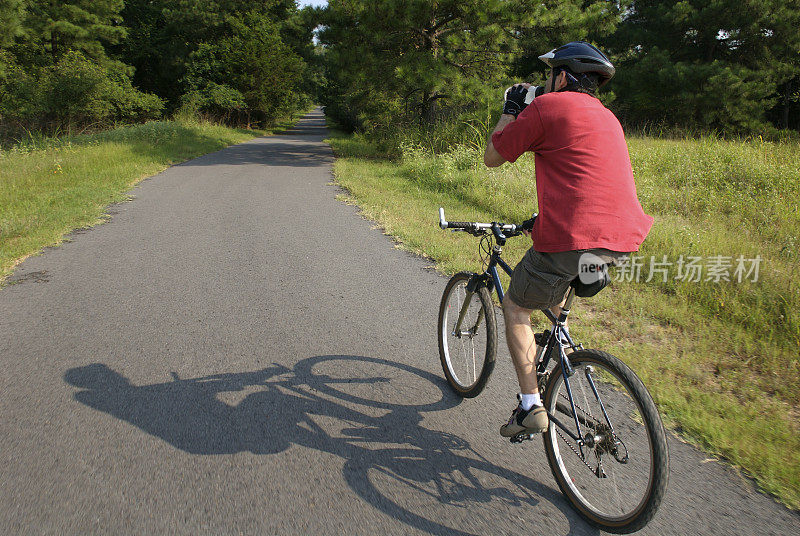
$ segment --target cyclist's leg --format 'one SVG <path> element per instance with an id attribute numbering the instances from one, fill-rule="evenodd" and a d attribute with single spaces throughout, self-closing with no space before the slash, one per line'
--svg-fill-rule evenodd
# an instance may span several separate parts
<path id="1" fill-rule="evenodd" d="M 504 301 L 503 306 L 507 344 L 510 352 L 520 387 L 520 394 L 533 394 L 538 393 L 538 379 L 535 371 L 536 365 L 535 359 L 538 351 L 530 321 L 530 317 L 534 310 L 522 307 L 516 304 L 510 297 Z M 564 303 L 564 298 L 560 303 L 551 307 L 550 310 L 554 315 L 558 316 Z"/>
<path id="2" fill-rule="evenodd" d="M 520 402 L 514 409 L 510 418 L 500 429 L 500 434 L 505 437 L 513 438 L 521 434 L 544 432 L 548 428 L 549 421 L 538 391 L 535 361 L 537 348 L 530 323 L 530 316 L 533 310 L 519 305 L 507 294 L 503 304 L 503 308 L 506 327 L 506 338 L 520 386 Z"/>
<path id="3" fill-rule="evenodd" d="M 510 285 L 503 304 L 503 309 L 506 326 L 506 339 L 518 379 L 522 398 L 520 405 L 515 409 L 510 420 L 499 430 L 504 437 L 512 437 L 519 434 L 544 431 L 548 424 L 547 417 L 538 395 L 538 390 L 535 359 L 537 350 L 530 322 L 530 316 L 534 311 L 551 307 L 559 303 L 563 299 L 569 280 L 564 278 L 564 274 L 553 271 L 547 261 L 543 259 L 541 254 L 531 249 L 514 269 Z"/>
<path id="4" fill-rule="evenodd" d="M 506 339 L 515 369 L 522 394 L 533 394 L 538 393 L 538 388 L 535 367 L 535 360 L 537 348 L 534 340 L 534 336 L 530 321 L 530 316 L 534 310 L 517 305 L 510 296 L 502 303 L 506 329 Z"/>
<path id="5" fill-rule="evenodd" d="M 506 328 L 506 338 L 518 378 L 522 395 L 538 393 L 535 365 L 536 347 L 529 317 L 534 311 L 553 307 L 560 312 L 558 304 L 563 302 L 571 274 L 565 273 L 562 267 L 554 264 L 547 255 L 538 252 L 531 247 L 514 269 L 503 306 Z"/>

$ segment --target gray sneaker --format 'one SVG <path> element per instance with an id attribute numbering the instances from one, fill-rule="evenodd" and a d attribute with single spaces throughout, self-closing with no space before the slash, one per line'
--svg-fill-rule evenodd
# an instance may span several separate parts
<path id="1" fill-rule="evenodd" d="M 518 406 L 513 410 L 512 415 L 508 422 L 500 428 L 500 434 L 504 437 L 513 437 L 523 433 L 542 433 L 546 431 L 549 425 L 549 420 L 545 408 L 541 405 L 533 405 L 530 410 L 523 410 L 521 406 Z"/>

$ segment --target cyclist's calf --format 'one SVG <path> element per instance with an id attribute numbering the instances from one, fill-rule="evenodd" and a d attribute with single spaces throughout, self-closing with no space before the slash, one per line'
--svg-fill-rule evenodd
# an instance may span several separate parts
<path id="1" fill-rule="evenodd" d="M 508 298 L 503 301 L 503 308 L 506 330 L 506 338 L 520 386 L 522 394 L 532 394 L 538 392 L 537 376 L 535 368 L 536 348 L 533 331 L 530 322 L 530 316 L 533 311 L 520 306 Z"/>

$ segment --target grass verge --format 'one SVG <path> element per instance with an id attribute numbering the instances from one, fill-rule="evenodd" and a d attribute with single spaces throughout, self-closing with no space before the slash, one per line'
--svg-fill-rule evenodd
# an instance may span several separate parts
<path id="1" fill-rule="evenodd" d="M 572 331 L 579 339 L 618 355 L 639 374 L 657 401 L 667 424 L 693 443 L 743 469 L 765 490 L 793 509 L 800 509 L 800 315 L 800 288 L 795 278 L 800 249 L 800 151 L 796 143 L 732 142 L 710 138 L 678 140 L 633 137 L 628 140 L 640 198 L 646 211 L 657 220 L 641 251 L 643 267 L 641 281 L 619 282 L 590 300 L 581 300 L 573 310 Z M 466 144 L 436 155 L 420 143 L 400 143 L 400 155 L 363 137 L 337 134 L 330 140 L 337 157 L 334 170 L 337 182 L 348 191 L 367 218 L 377 221 L 409 250 L 434 259 L 442 273 L 480 269 L 477 240 L 470 236 L 442 232 L 437 225 L 437 207 L 444 206 L 449 220 L 520 222 L 537 209 L 532 156 L 494 170 L 484 169 L 479 148 Z M 697 282 L 675 279 L 679 257 L 700 256 L 706 264 L 714 256 L 730 257 L 729 281 L 708 279 L 707 270 Z M 752 273 L 738 282 L 735 271 L 738 255 L 746 259 L 761 258 L 756 282 Z M 519 238 L 508 242 L 504 255 L 513 266 L 530 244 Z M 648 282 L 650 256 L 660 261 L 673 262 L 665 279 L 659 272 Z"/>
<path id="2" fill-rule="evenodd" d="M 0 284 L 4 281 L 19 262 L 45 247 L 59 244 L 66 234 L 76 229 L 90 227 L 105 220 L 104 210 L 109 204 L 126 200 L 128 190 L 141 180 L 162 171 L 171 165 L 268 133 L 266 131 L 234 129 L 205 122 L 184 120 L 151 122 L 146 124 L 120 128 L 96 134 L 54 139 L 30 140 L 0 152 Z M 276 130 L 284 129 L 290 124 L 284 121 Z"/>

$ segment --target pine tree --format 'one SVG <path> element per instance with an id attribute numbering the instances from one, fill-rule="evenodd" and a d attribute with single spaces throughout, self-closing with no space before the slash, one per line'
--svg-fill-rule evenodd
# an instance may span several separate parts
<path id="1" fill-rule="evenodd" d="M 798 24 L 796 0 L 649 0 L 633 2 L 612 42 L 622 60 L 614 87 L 620 98 L 617 104 L 624 116 L 635 122 L 669 122 L 691 127 L 746 132 L 764 130 L 767 111 L 776 103 L 777 87 L 796 76 L 797 54 Z"/>
<path id="2" fill-rule="evenodd" d="M 460 101 L 468 101 L 475 84 L 504 78 L 514 43 L 512 9 L 517 3 L 495 0 L 445 1 L 413 0 L 331 0 L 324 20 L 326 27 L 320 38 L 326 47 L 325 58 L 332 96 L 328 99 L 345 98 L 345 106 L 358 111 L 355 115 L 376 118 L 382 114 L 406 111 L 427 122 L 434 120 L 440 101 L 445 100 L 456 107 Z"/>
<path id="3" fill-rule="evenodd" d="M 6 48 L 13 43 L 15 38 L 20 35 L 22 30 L 23 4 L 23 0 L 0 0 L 0 51 Z"/>
<path id="4" fill-rule="evenodd" d="M 94 125 L 108 124 L 113 121 L 139 121 L 159 116 L 164 105 L 157 97 L 140 92 L 130 83 L 131 68 L 109 55 L 107 48 L 123 39 L 125 34 L 120 13 L 123 6 L 123 0 L 23 0 L 24 11 L 12 0 L 0 0 L 0 20 L 8 29 L 4 51 L 0 51 L 0 119 L 5 121 L 4 128 L 31 129 L 49 131 Z"/>
<path id="5" fill-rule="evenodd" d="M 770 16 L 770 28 L 764 32 L 765 44 L 770 53 L 769 64 L 774 73 L 778 96 L 776 105 L 768 115 L 779 128 L 800 130 L 800 0 L 787 0 L 780 2 L 776 1 Z"/>
<path id="6" fill-rule="evenodd" d="M 334 112 L 339 121 L 353 129 L 391 123 L 401 116 L 414 116 L 425 125 L 443 114 L 454 114 L 485 101 L 489 87 L 497 93 L 510 74 L 520 78 L 544 67 L 536 57 L 565 40 L 608 34 L 620 18 L 619 2 L 575 0 L 548 1 L 518 0 L 331 0 L 323 20 L 325 28 L 321 35 L 328 80 L 326 110 Z"/>
<path id="7" fill-rule="evenodd" d="M 53 64 L 69 51 L 79 51 L 95 61 L 105 62 L 107 58 L 105 46 L 119 42 L 125 35 L 125 31 L 121 24 L 122 20 L 120 13 L 123 7 L 123 0 L 26 0 L 27 6 L 24 24 L 26 29 L 23 56 L 30 56 L 32 61 L 39 64 Z"/>

